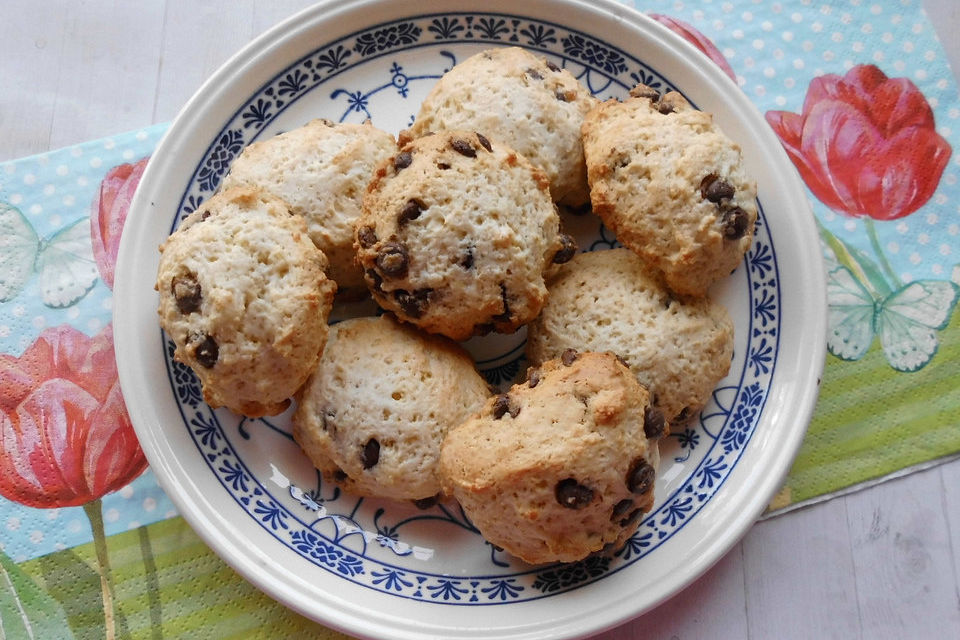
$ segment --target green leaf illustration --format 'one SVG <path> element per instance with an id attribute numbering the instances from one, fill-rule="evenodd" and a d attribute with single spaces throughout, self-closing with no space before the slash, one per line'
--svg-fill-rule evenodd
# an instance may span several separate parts
<path id="1" fill-rule="evenodd" d="M 68 623 L 78 640 L 103 640 L 107 635 L 101 579 L 94 567 L 97 558 L 78 555 L 80 549 L 86 550 L 85 546 L 42 556 L 36 560 L 36 565 L 46 584 L 50 595 L 61 603 L 67 616 Z M 116 637 L 121 639 L 129 637 L 124 616 L 118 612 L 116 616 Z"/>
<path id="2" fill-rule="evenodd" d="M 848 246 L 828 230 L 819 220 L 815 218 L 821 236 L 834 255 L 838 263 L 846 267 L 854 276 L 870 293 L 875 300 L 882 300 L 894 291 L 883 275 L 880 268 L 866 254 L 859 250 Z"/>
<path id="3" fill-rule="evenodd" d="M 3 637 L 32 639 L 59 638 L 67 640 L 73 640 L 74 637 L 69 628 L 66 615 L 59 603 L 40 587 L 7 556 L 0 551 L 0 627 Z"/>

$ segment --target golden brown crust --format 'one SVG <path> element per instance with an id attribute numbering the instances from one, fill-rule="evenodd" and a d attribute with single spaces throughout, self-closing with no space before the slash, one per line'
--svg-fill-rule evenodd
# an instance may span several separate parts
<path id="1" fill-rule="evenodd" d="M 755 182 L 744 173 L 740 149 L 712 122 L 712 115 L 693 109 L 681 95 L 671 92 L 661 97 L 656 92 L 636 91 L 625 101 L 608 100 L 596 106 L 585 116 L 582 132 L 593 209 L 616 235 L 618 240 L 664 274 L 668 285 L 677 293 L 702 296 L 712 284 L 736 269 L 750 245 L 757 213 Z"/>
<path id="2" fill-rule="evenodd" d="M 487 540 L 528 562 L 575 561 L 609 546 L 618 547 L 635 531 L 642 513 L 652 507 L 654 475 L 658 459 L 656 438 L 649 440 L 644 430 L 650 395 L 613 354 L 588 353 L 568 355 L 545 363 L 528 380 L 487 401 L 479 413 L 449 433 L 440 456 L 444 489 L 453 494 Z"/>

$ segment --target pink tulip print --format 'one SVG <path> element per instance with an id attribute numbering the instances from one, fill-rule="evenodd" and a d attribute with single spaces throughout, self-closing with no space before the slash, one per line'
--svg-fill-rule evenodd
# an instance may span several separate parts
<path id="1" fill-rule="evenodd" d="M 856 65 L 844 76 L 829 74 L 815 78 L 809 85 L 801 113 L 768 110 L 765 117 L 810 190 L 821 202 L 840 214 L 861 219 L 874 256 L 847 245 L 821 224 L 821 235 L 835 258 L 828 275 L 830 334 L 827 341 L 830 352 L 844 360 L 857 360 L 865 354 L 877 336 L 888 363 L 899 372 L 919 371 L 932 359 L 939 345 L 938 332 L 947 326 L 960 291 L 951 281 L 921 280 L 903 283 L 884 253 L 874 221 L 890 221 L 908 216 L 924 206 L 935 193 L 952 151 L 950 145 L 935 129 L 934 114 L 927 99 L 908 78 L 889 78 L 875 65 Z"/>
<path id="2" fill-rule="evenodd" d="M 0 353 L 0 495 L 32 507 L 65 507 L 85 504 L 126 485 L 146 468 L 146 462 L 131 425 L 121 396 L 114 353 L 111 324 L 92 338 L 70 326 L 64 325 L 46 330 L 18 357 Z M 91 241 L 97 266 L 105 283 L 112 287 L 115 261 L 121 232 L 131 200 L 147 162 L 146 158 L 134 164 L 124 164 L 111 168 L 102 181 L 91 217 Z"/>
<path id="3" fill-rule="evenodd" d="M 808 186 L 817 198 L 836 211 L 855 217 L 868 216 L 877 220 L 891 220 L 909 215 L 927 202 L 936 189 L 951 154 L 951 146 L 935 129 L 933 113 L 925 97 L 909 79 L 888 77 L 874 65 L 854 66 L 844 77 L 831 74 L 816 78 L 810 83 L 802 112 L 768 111 L 766 117 Z"/>
<path id="4" fill-rule="evenodd" d="M 702 33 L 691 25 L 681 20 L 661 14 L 651 13 L 647 15 L 672 30 L 692 44 L 721 68 L 726 75 L 736 82 L 736 75 L 727 60 L 713 42 Z"/>
<path id="5" fill-rule="evenodd" d="M 19 357 L 0 354 L 0 496 L 32 507 L 51 508 L 82 505 L 91 523 L 101 578 L 106 638 L 115 637 L 113 593 L 100 498 L 126 485 L 146 469 L 147 463 L 132 427 L 120 391 L 113 348 L 111 324 L 92 338 L 67 325 L 45 330 Z"/>
<path id="6" fill-rule="evenodd" d="M 93 205 L 90 220 L 94 257 L 103 282 L 112 290 L 114 279 L 114 270 L 122 230 L 133 196 L 148 162 L 148 157 L 132 164 L 124 164 L 112 168 L 102 181 L 97 198 Z"/>
<path id="7" fill-rule="evenodd" d="M 0 354 L 0 497 L 34 508 L 82 507 L 91 524 L 99 574 L 104 615 L 104 636 L 109 639 L 116 637 L 113 586 L 102 511 L 102 497 L 124 487 L 146 470 L 147 462 L 134 432 L 121 393 L 114 354 L 112 324 L 91 337 L 69 325 L 65 324 L 44 330 L 19 356 Z M 138 162 L 112 167 L 102 181 L 90 215 L 89 236 L 83 230 L 83 219 L 70 226 L 69 241 L 85 251 L 86 263 L 97 266 L 88 282 L 95 282 L 97 271 L 105 285 L 112 289 L 119 241 L 132 198 L 147 162 L 146 158 Z M 47 306 L 70 306 L 80 301 L 89 289 L 84 279 L 81 293 L 64 294 Z M 23 215 L 8 206 L 6 217 L 17 224 Z M 22 287 L 18 287 L 11 295 L 18 295 Z"/>
<path id="8" fill-rule="evenodd" d="M 146 469 L 146 462 L 133 430 L 120 392 L 110 325 L 92 338 L 67 325 L 44 331 L 20 357 L 0 354 L 0 495 L 28 506 L 48 508 L 82 505 L 126 485 Z"/>

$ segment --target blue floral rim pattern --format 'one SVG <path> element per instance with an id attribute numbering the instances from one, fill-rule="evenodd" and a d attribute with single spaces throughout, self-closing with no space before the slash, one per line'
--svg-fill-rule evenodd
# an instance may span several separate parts
<path id="1" fill-rule="evenodd" d="M 230 441 L 232 432 L 249 439 L 244 420 L 231 427 L 203 402 L 198 382 L 189 369 L 173 360 L 172 343 L 161 334 L 170 386 L 192 440 L 222 487 L 259 526 L 306 561 L 354 583 L 394 596 L 451 605 L 502 604 L 543 598 L 578 588 L 633 565 L 678 532 L 714 497 L 743 455 L 763 412 L 777 360 L 781 323 L 780 280 L 771 232 L 761 206 L 753 245 L 744 262 L 749 300 L 745 354 L 736 384 L 717 389 L 695 428 L 673 435 L 687 461 L 696 448 L 699 460 L 681 485 L 644 519 L 635 535 L 612 556 L 593 556 L 579 563 L 519 569 L 489 544 L 490 568 L 481 575 L 456 577 L 419 570 L 401 561 L 430 552 L 401 540 L 401 527 L 413 521 L 432 520 L 475 533 L 478 546 L 485 544 L 463 513 L 442 505 L 390 524 L 389 506 L 376 508 L 320 484 L 308 490 L 287 483 L 281 500 L 250 469 Z M 349 70 L 373 59 L 430 47 L 453 64 L 457 57 L 449 51 L 459 45 L 522 46 L 546 55 L 575 74 L 594 93 L 624 93 L 638 81 L 663 91 L 675 89 L 667 79 L 633 56 L 597 38 L 555 23 L 513 15 L 477 12 L 420 15 L 378 25 L 321 46 L 280 73 L 251 96 L 215 136 L 183 194 L 170 230 L 214 192 L 233 159 L 291 104 Z M 342 120 L 352 113 L 370 117 L 369 96 L 389 88 L 403 95 L 410 82 L 437 78 L 439 74 L 411 74 L 394 61 L 388 82 L 356 91 L 338 88 L 330 92 L 330 100 L 345 98 L 347 105 Z M 516 348 L 478 365 L 490 382 L 504 382 L 522 370 L 522 348 Z M 591 250 L 614 247 L 615 241 L 601 225 Z M 396 563 L 373 557 L 372 550 L 389 550 Z M 265 419 L 264 424 L 289 437 L 285 431 Z"/>

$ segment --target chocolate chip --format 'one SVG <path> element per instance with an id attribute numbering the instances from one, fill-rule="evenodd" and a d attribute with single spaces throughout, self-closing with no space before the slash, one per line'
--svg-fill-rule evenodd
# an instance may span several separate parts
<path id="1" fill-rule="evenodd" d="M 378 240 L 375 230 L 372 226 L 364 226 L 358 230 L 358 234 L 357 235 L 360 246 L 365 249 L 372 247 Z"/>
<path id="2" fill-rule="evenodd" d="M 475 325 L 472 332 L 474 336 L 484 336 L 490 333 L 496 329 L 493 323 L 480 323 Z"/>
<path id="3" fill-rule="evenodd" d="M 658 101 L 660 98 L 659 92 L 648 86 L 640 84 L 636 86 L 629 91 L 629 95 L 632 97 L 642 98 L 646 98 L 654 102 Z"/>
<path id="4" fill-rule="evenodd" d="M 211 214 L 210 210 L 207 209 L 202 212 L 200 217 L 201 221 L 207 220 L 210 216 Z"/>
<path id="5" fill-rule="evenodd" d="M 665 115 L 671 113 L 675 112 L 674 105 L 670 102 L 661 100 L 657 107 L 658 112 Z"/>
<path id="6" fill-rule="evenodd" d="M 383 293 L 382 285 L 383 281 L 382 277 L 373 269 L 367 269 L 365 272 L 366 276 L 372 281 L 372 289 L 378 293 Z"/>
<path id="7" fill-rule="evenodd" d="M 492 152 L 492 146 L 490 142 L 486 137 L 479 133 L 476 133 L 479 142 L 488 152 Z"/>
<path id="8" fill-rule="evenodd" d="M 691 411 L 689 407 L 683 407 L 679 413 L 675 416 L 674 421 L 680 423 L 684 422 L 690 417 Z"/>
<path id="9" fill-rule="evenodd" d="M 738 206 L 723 212 L 720 220 L 724 237 L 731 240 L 742 238 L 746 233 L 749 223 L 749 219 L 747 213 Z"/>
<path id="10" fill-rule="evenodd" d="M 450 143 L 451 147 L 456 151 L 462 155 L 472 158 L 476 158 L 476 151 L 467 139 L 459 138 L 453 138 Z"/>
<path id="11" fill-rule="evenodd" d="M 171 282 L 171 291 L 175 298 L 178 309 L 183 314 L 189 314 L 198 311 L 202 300 L 201 291 L 201 287 L 194 273 L 189 273 L 184 275 L 174 277 Z"/>
<path id="12" fill-rule="evenodd" d="M 560 67 L 551 61 L 547 60 L 545 63 L 548 69 L 554 72 L 557 72 L 561 70 Z"/>
<path id="13" fill-rule="evenodd" d="M 474 264 L 474 256 L 472 247 L 468 247 L 466 251 L 458 263 L 459 266 L 465 269 L 471 269 Z"/>
<path id="14" fill-rule="evenodd" d="M 734 188 L 730 183 L 720 178 L 716 173 L 711 173 L 704 177 L 701 181 L 699 189 L 702 197 L 714 203 L 719 203 L 724 199 L 732 198 L 735 192 Z"/>
<path id="15" fill-rule="evenodd" d="M 397 172 L 405 168 L 409 167 L 412 162 L 412 153 L 408 151 L 401 151 L 394 159 L 394 167 Z"/>
<path id="16" fill-rule="evenodd" d="M 380 444 L 375 438 L 370 438 L 363 447 L 360 453 L 360 460 L 364 469 L 369 469 L 376 465 L 379 461 L 380 455 Z"/>
<path id="17" fill-rule="evenodd" d="M 393 292 L 394 299 L 400 306 L 403 312 L 408 316 L 412 318 L 421 318 L 429 305 L 429 298 L 433 291 L 431 288 L 423 288 L 410 292 L 400 289 Z"/>
<path id="18" fill-rule="evenodd" d="M 535 388 L 540 382 L 542 378 L 542 375 L 539 369 L 531 369 L 528 373 L 528 380 L 529 388 Z"/>
<path id="19" fill-rule="evenodd" d="M 567 234 L 560 234 L 559 238 L 561 246 L 559 250 L 554 255 L 552 261 L 555 264 L 562 264 L 567 262 L 574 257 L 577 251 L 577 244 L 573 237 Z"/>
<path id="20" fill-rule="evenodd" d="M 508 394 L 499 394 L 494 402 L 492 413 L 494 419 L 500 420 L 504 415 L 510 411 L 510 398 Z"/>
<path id="21" fill-rule="evenodd" d="M 559 481 L 555 487 L 555 497 L 558 503 L 567 508 L 574 509 L 580 509 L 585 507 L 592 501 L 594 493 L 592 489 L 577 482 L 573 477 Z"/>
<path id="22" fill-rule="evenodd" d="M 572 365 L 574 361 L 578 358 L 579 354 L 575 349 L 569 348 L 563 351 L 560 358 L 563 365 L 568 366 Z"/>
<path id="23" fill-rule="evenodd" d="M 442 170 L 446 170 L 451 168 L 451 165 L 447 163 L 443 162 L 438 162 L 436 165 L 438 169 Z"/>
<path id="24" fill-rule="evenodd" d="M 536 80 L 542 80 L 543 76 L 535 69 L 529 68 L 524 71 L 527 75 Z"/>
<path id="25" fill-rule="evenodd" d="M 619 519 L 631 509 L 633 508 L 634 504 L 633 500 L 629 499 L 624 499 L 617 502 L 614 506 L 611 514 L 610 521 L 613 522 Z"/>
<path id="26" fill-rule="evenodd" d="M 655 479 L 655 469 L 642 457 L 633 461 L 628 470 L 626 477 L 626 486 L 632 493 L 639 494 L 647 493 L 653 486 Z"/>
<path id="27" fill-rule="evenodd" d="M 422 212 L 427 208 L 422 201 L 414 198 L 408 200 L 401 210 L 398 216 L 398 224 L 402 226 L 409 222 L 418 218 Z"/>
<path id="28" fill-rule="evenodd" d="M 646 406 L 644 413 L 644 433 L 648 439 L 653 439 L 660 438 L 663 434 L 665 430 L 665 418 L 660 410 L 651 406 Z"/>
<path id="29" fill-rule="evenodd" d="M 217 343 L 213 337 L 206 335 L 202 341 L 195 349 L 194 354 L 199 364 L 207 368 L 212 368 L 217 362 L 219 354 L 219 348 Z"/>
<path id="30" fill-rule="evenodd" d="M 431 508 L 438 503 L 440 498 L 439 495 L 435 495 L 424 498 L 418 499 L 413 500 L 413 504 L 419 509 L 423 510 Z"/>
<path id="31" fill-rule="evenodd" d="M 380 272 L 384 277 L 393 278 L 401 278 L 406 276 L 408 272 L 409 258 L 405 245 L 397 242 L 388 242 L 383 245 L 378 254 L 376 260 L 376 264 Z"/>
<path id="32" fill-rule="evenodd" d="M 503 310 L 500 314 L 493 316 L 493 320 L 497 322 L 510 322 L 511 316 L 510 308 L 508 298 L 508 291 L 506 286 L 502 281 L 499 285 L 501 293 L 501 298 Z"/>
<path id="33" fill-rule="evenodd" d="M 632 511 L 627 517 L 621 520 L 618 524 L 622 527 L 626 527 L 635 522 L 639 518 L 643 511 L 639 508 Z"/>
<path id="34" fill-rule="evenodd" d="M 575 90 L 569 90 L 559 89 L 555 91 L 555 96 L 558 101 L 567 102 L 572 102 L 576 100 L 577 94 Z"/>
<path id="35" fill-rule="evenodd" d="M 504 393 L 497 396 L 493 406 L 493 415 L 494 419 L 500 419 L 508 412 L 512 417 L 515 418 L 519 415 L 521 408 L 509 395 Z"/>

